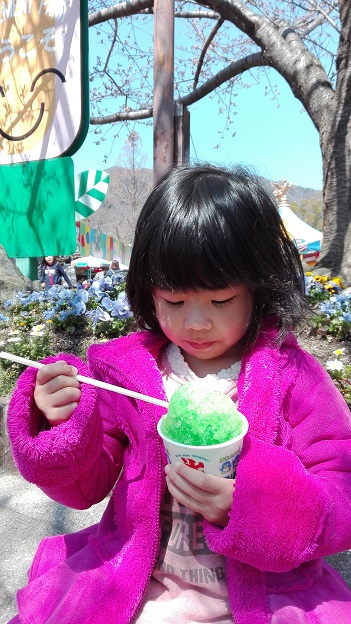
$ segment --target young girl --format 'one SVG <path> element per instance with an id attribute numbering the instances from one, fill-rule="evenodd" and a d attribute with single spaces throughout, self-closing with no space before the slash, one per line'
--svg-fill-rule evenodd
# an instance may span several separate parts
<path id="1" fill-rule="evenodd" d="M 138 221 L 127 283 L 127 294 L 140 332 L 89 348 L 89 367 L 70 354 L 51 360 L 38 371 L 28 368 L 19 380 L 9 408 L 8 423 L 14 456 L 22 475 L 60 503 L 79 509 L 87 508 L 113 492 L 99 524 L 74 534 L 51 537 L 40 543 L 26 587 L 18 592 L 19 615 L 12 621 L 35 624 L 219 623 L 224 624 L 349 624 L 351 620 L 351 593 L 340 576 L 322 557 L 351 547 L 351 422 L 349 409 L 322 367 L 299 347 L 291 331 L 304 313 L 303 276 L 297 252 L 283 226 L 274 201 L 255 177 L 240 168 L 229 171 L 207 165 L 171 169 L 151 192 Z M 235 480 L 206 475 L 182 464 L 169 466 L 156 426 L 165 408 L 76 382 L 76 372 L 165 400 L 186 380 L 216 387 L 229 394 L 250 422 Z"/>
<path id="2" fill-rule="evenodd" d="M 62 278 L 67 282 L 68 288 L 72 288 L 72 284 L 67 274 L 61 264 L 57 260 L 55 256 L 47 256 L 42 259 L 40 277 L 39 279 L 42 287 L 48 290 L 55 285 L 62 285 Z"/>

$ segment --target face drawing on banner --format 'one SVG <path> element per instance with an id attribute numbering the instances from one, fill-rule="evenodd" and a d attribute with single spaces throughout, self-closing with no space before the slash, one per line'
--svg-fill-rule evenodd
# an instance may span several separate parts
<path id="1" fill-rule="evenodd" d="M 73 23 L 70 11 L 73 0 L 3 0 L 0 4 L 0 161 L 16 162 L 60 155 L 70 146 L 64 144 L 67 140 L 72 142 L 72 135 L 68 140 L 63 135 L 62 128 L 57 127 L 62 121 L 57 113 L 59 108 L 70 110 L 67 106 L 68 93 L 67 74 L 72 72 L 72 58 L 69 46 L 73 38 L 68 25 Z M 54 151 L 50 154 L 50 143 L 55 143 Z M 70 91 L 70 97 L 74 98 L 75 94 Z M 44 138 L 46 142 L 42 149 Z M 63 54 L 64 42 L 66 47 Z"/>

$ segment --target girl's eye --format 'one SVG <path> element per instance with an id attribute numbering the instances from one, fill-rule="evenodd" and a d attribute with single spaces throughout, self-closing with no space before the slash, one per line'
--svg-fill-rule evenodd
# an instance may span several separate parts
<path id="1" fill-rule="evenodd" d="M 174 307 L 178 307 L 182 305 L 183 303 L 183 301 L 170 301 L 165 299 L 166 304 L 171 306 Z"/>
<path id="2" fill-rule="evenodd" d="M 235 297 L 234 296 L 227 299 L 218 301 L 214 300 L 212 300 L 212 303 L 215 305 L 221 306 L 226 305 L 230 303 L 234 300 Z"/>

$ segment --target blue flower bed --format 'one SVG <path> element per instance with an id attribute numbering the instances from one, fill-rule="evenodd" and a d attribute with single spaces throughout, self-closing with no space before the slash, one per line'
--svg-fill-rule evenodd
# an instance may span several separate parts
<path id="1" fill-rule="evenodd" d="M 311 322 L 312 327 L 316 330 L 322 330 L 325 334 L 334 336 L 339 340 L 345 340 L 351 336 L 351 293 L 343 293 L 344 287 L 341 279 L 337 277 L 331 278 L 328 276 L 313 276 L 308 273 L 305 277 L 305 288 L 307 296 L 314 312 Z"/>
<path id="2" fill-rule="evenodd" d="M 63 349 L 57 348 L 58 336 L 75 336 L 76 340 L 100 341 L 121 336 L 131 331 L 134 320 L 125 295 L 125 278 L 123 274 L 117 274 L 110 277 L 92 281 L 87 288 L 68 289 L 56 286 L 47 291 L 27 293 L 19 292 L 15 300 L 9 300 L 4 303 L 0 311 L 0 350 L 31 359 L 39 360 L 48 355 L 56 353 Z M 0 384 L 0 395 L 11 389 L 24 366 L 0 358 L 0 369 L 7 371 Z"/>

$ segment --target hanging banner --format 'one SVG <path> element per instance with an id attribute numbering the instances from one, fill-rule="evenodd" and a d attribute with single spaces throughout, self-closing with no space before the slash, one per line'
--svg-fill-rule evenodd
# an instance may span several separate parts
<path id="1" fill-rule="evenodd" d="M 0 200 L 0 243 L 6 250 L 10 257 L 21 258 L 54 255 L 67 255 L 75 252 L 76 244 L 74 210 L 75 206 L 74 197 L 74 186 L 73 163 L 72 159 L 68 157 L 45 160 L 0 166 L 0 186 L 3 190 Z"/>
<path id="2" fill-rule="evenodd" d="M 75 176 L 76 220 L 84 219 L 92 215 L 99 207 L 105 198 L 108 188 L 110 177 L 108 172 L 95 170 L 87 170 Z"/>
<path id="3" fill-rule="evenodd" d="M 121 265 L 129 266 L 132 247 L 132 245 L 125 243 L 89 226 L 89 224 L 84 221 L 76 221 L 76 227 L 77 251 L 81 257 L 85 257 L 90 255 L 101 257 L 110 261 L 116 257 L 119 259 Z"/>
<path id="4" fill-rule="evenodd" d="M 0 164 L 36 161 L 74 153 L 83 142 L 89 125 L 88 68 L 88 17 L 87 0 L 1 0 L 0 5 Z"/>

